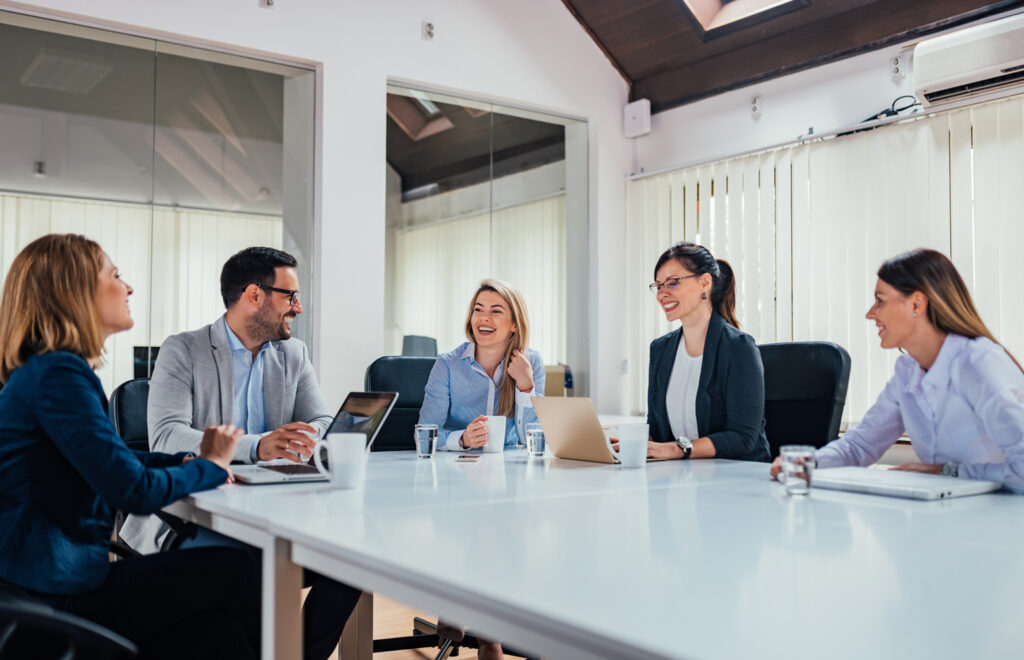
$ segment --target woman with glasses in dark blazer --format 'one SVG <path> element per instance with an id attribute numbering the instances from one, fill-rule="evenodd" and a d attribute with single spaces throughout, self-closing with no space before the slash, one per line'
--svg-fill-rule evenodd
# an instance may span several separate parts
<path id="1" fill-rule="evenodd" d="M 681 327 L 651 342 L 648 392 L 649 458 L 673 459 L 724 458 L 767 462 L 770 458 L 765 432 L 763 367 L 759 352 L 752 337 L 740 331 L 735 312 L 735 283 L 732 269 L 726 261 L 715 259 L 705 247 L 682 241 L 661 254 L 654 269 L 655 281 L 650 287 L 668 320 L 681 322 Z"/>

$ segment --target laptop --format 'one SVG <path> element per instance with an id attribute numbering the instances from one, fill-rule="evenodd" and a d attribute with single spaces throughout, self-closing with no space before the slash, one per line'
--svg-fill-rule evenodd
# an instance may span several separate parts
<path id="1" fill-rule="evenodd" d="M 583 397 L 535 397 L 531 398 L 535 412 L 544 432 L 546 442 L 555 457 L 559 458 L 613 464 L 618 463 L 618 459 L 612 453 L 607 445 L 604 432 L 591 399 Z"/>
<path id="2" fill-rule="evenodd" d="M 382 426 L 398 398 L 398 394 L 394 392 L 351 392 L 346 398 L 325 434 L 336 433 L 353 433 L 360 432 L 366 434 L 366 447 L 368 451 Z M 232 466 L 232 474 L 237 482 L 249 485 L 283 483 L 328 481 L 315 466 L 311 458 L 307 463 L 278 463 Z"/>
<path id="3" fill-rule="evenodd" d="M 812 487 L 922 500 L 944 499 L 988 493 L 1003 488 L 1000 482 L 965 479 L 930 474 L 859 467 L 839 467 L 815 470 L 812 475 Z"/>

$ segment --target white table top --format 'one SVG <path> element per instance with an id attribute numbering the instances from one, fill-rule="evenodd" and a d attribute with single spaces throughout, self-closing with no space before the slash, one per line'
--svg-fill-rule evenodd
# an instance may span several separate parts
<path id="1" fill-rule="evenodd" d="M 372 454 L 364 490 L 330 490 L 320 484 L 250 487 L 235 485 L 193 496 L 196 507 L 264 528 L 289 541 L 329 571 L 337 559 L 339 577 L 418 606 L 452 607 L 460 622 L 529 650 L 557 657 L 594 655 L 705 658 L 772 657 L 1015 657 L 1024 646 L 1024 627 L 1019 626 L 1019 595 L 1024 592 L 1024 498 L 1004 493 L 944 501 L 922 502 L 819 490 L 803 500 L 786 499 L 767 475 L 767 465 L 720 460 L 653 463 L 642 469 L 526 457 L 522 451 L 484 456 L 480 463 L 454 463 L 455 454 L 442 452 L 429 461 L 404 452 Z"/>

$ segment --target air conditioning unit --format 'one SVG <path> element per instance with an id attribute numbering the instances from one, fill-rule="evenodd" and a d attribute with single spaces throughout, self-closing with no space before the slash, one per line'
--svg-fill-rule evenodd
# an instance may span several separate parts
<path id="1" fill-rule="evenodd" d="M 925 106 L 989 93 L 995 91 L 1024 84 L 1024 13 L 924 41 L 915 46 L 913 63 L 915 92 Z"/>

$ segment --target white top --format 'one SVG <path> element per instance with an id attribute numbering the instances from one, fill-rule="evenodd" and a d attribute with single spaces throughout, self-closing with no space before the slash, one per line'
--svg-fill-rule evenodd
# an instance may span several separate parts
<path id="1" fill-rule="evenodd" d="M 702 364 L 703 356 L 691 357 L 686 349 L 685 338 L 681 336 L 666 393 L 666 409 L 671 430 L 675 439 L 684 436 L 691 440 L 699 438 L 695 405 Z"/>
<path id="2" fill-rule="evenodd" d="M 897 361 L 894 374 L 861 423 L 816 453 L 819 467 L 873 464 L 905 430 L 922 462 L 933 464 L 959 463 L 959 477 L 997 481 L 1017 492 L 1024 492 L 1024 375 L 1002 347 L 985 338 L 970 339 L 950 333 L 945 340 L 931 369 L 926 372 L 908 355 L 904 354 Z"/>

